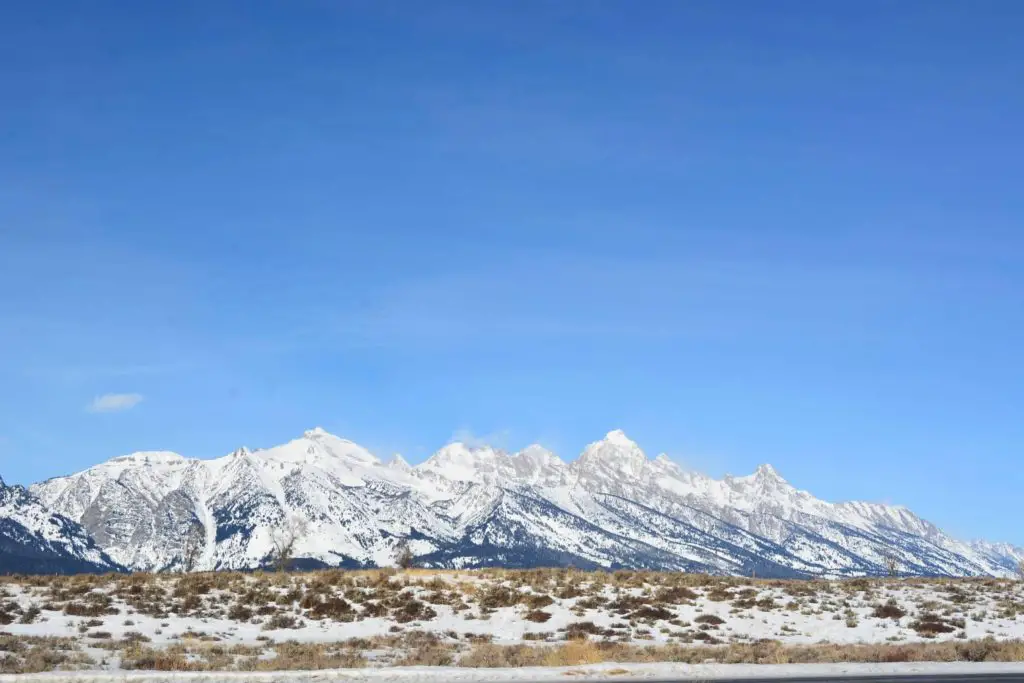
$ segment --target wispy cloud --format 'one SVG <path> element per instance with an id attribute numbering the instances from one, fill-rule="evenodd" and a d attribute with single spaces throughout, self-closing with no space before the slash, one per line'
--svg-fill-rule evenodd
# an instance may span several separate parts
<path id="1" fill-rule="evenodd" d="M 143 401 L 143 395 L 135 393 L 125 393 L 121 394 L 107 394 L 96 396 L 86 408 L 88 412 L 95 413 L 100 413 L 119 412 L 129 410 Z"/>
<path id="2" fill-rule="evenodd" d="M 511 436 L 511 430 L 507 429 L 498 430 L 487 434 L 478 435 L 468 428 L 461 428 L 454 431 L 448 443 L 462 443 L 472 448 L 487 446 L 504 449 L 508 449 Z"/>

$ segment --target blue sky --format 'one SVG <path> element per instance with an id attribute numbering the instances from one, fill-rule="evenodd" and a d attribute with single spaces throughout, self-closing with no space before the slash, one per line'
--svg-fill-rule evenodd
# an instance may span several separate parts
<path id="1" fill-rule="evenodd" d="M 1024 232 L 1024 136 L 1024 6 L 1017 2 L 650 2 L 399 3 L 395 2 L 9 3 L 0 20 L 0 476 L 21 483 L 66 473 L 136 449 L 171 449 L 200 458 L 280 443 L 315 425 L 416 462 L 460 432 L 513 449 L 538 440 L 568 458 L 612 428 L 623 428 L 646 449 L 717 476 L 770 461 L 793 483 L 826 498 L 901 502 L 957 534 L 1024 543 L 1019 521 L 1024 435 Z"/>

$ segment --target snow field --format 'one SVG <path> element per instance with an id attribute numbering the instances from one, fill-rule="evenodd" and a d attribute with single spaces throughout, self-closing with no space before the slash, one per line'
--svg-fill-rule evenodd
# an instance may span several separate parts
<path id="1" fill-rule="evenodd" d="M 572 570 L 330 571 L 291 574 L 217 574 L 0 578 L 0 639 L 65 638 L 80 656 L 73 666 L 107 670 L 148 665 L 162 669 L 158 656 L 174 657 L 196 668 L 258 668 L 285 657 L 353 666 L 385 667 L 403 663 L 455 664 L 482 646 L 552 648 L 583 642 L 590 648 L 578 656 L 591 662 L 614 653 L 646 661 L 658 658 L 657 647 L 675 660 L 698 649 L 713 658 L 731 648 L 806 647 L 959 643 L 989 639 L 1010 644 L 1024 638 L 1024 583 L 992 579 L 801 581 L 764 581 L 672 573 L 635 572 L 593 573 Z"/>

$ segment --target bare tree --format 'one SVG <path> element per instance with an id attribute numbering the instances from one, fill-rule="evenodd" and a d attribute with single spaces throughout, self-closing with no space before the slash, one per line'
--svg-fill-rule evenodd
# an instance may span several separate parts
<path id="1" fill-rule="evenodd" d="M 190 573 L 194 571 L 203 552 L 205 547 L 205 528 L 202 523 L 194 518 L 186 534 L 183 552 L 183 572 Z"/>
<path id="2" fill-rule="evenodd" d="M 271 538 L 273 548 L 272 561 L 274 568 L 278 571 L 286 571 L 293 560 L 296 545 L 306 533 L 307 529 L 305 520 L 297 516 L 288 516 L 277 528 L 272 531 Z"/>
<path id="3" fill-rule="evenodd" d="M 407 539 L 401 539 L 395 548 L 395 561 L 397 566 L 402 569 L 408 569 L 412 567 L 416 561 Z"/>
<path id="4" fill-rule="evenodd" d="M 899 561 L 897 557 L 894 553 L 889 552 L 884 555 L 883 560 L 885 566 L 889 577 L 893 577 L 897 576 L 899 565 Z"/>

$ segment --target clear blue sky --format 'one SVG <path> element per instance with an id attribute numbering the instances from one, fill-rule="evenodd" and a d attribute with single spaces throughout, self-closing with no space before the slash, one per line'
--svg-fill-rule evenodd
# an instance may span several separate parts
<path id="1" fill-rule="evenodd" d="M 282 442 L 317 424 L 387 455 L 398 450 L 417 462 L 458 432 L 489 436 L 510 449 L 538 440 L 568 458 L 612 428 L 623 428 L 646 448 L 712 474 L 745 473 L 768 460 L 796 485 L 826 498 L 901 502 L 959 535 L 1024 542 L 1019 520 L 1024 477 L 1024 3 L 983 1 L 397 3 L 367 2 L 6 3 L 0 19 L 0 476 L 25 484 L 139 449 L 170 449 L 201 458 Z"/>

